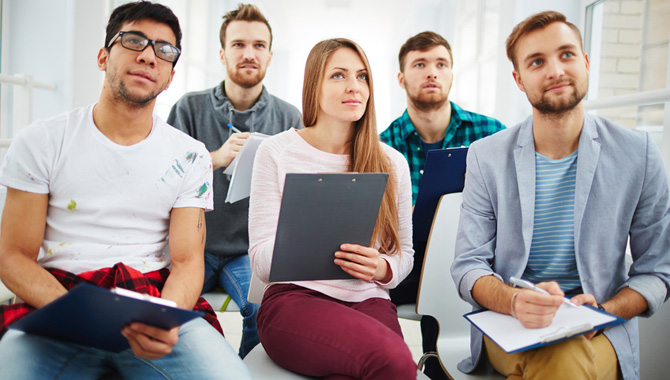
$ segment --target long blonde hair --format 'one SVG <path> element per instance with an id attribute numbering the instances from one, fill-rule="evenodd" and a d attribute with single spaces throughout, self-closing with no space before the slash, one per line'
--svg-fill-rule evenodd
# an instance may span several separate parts
<path id="1" fill-rule="evenodd" d="M 369 97 L 366 109 L 363 115 L 355 124 L 354 140 L 351 146 L 349 171 L 364 173 L 389 173 L 389 179 L 386 188 L 373 234 L 372 241 L 380 241 L 380 252 L 393 255 L 400 247 L 398 207 L 396 203 L 397 185 L 397 176 L 389 159 L 383 150 L 377 133 L 374 100 L 373 84 L 370 66 L 367 58 L 361 47 L 351 40 L 341 38 L 336 38 L 319 42 L 313 47 L 308 56 L 306 64 L 303 88 L 303 122 L 306 128 L 316 125 L 319 109 L 319 100 L 326 64 L 335 52 L 342 48 L 350 48 L 360 56 L 367 72 L 369 91 Z"/>

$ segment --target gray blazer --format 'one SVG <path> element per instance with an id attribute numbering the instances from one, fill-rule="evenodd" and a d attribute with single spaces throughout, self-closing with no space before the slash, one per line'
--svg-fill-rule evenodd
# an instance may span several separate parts
<path id="1" fill-rule="evenodd" d="M 625 128 L 599 117 L 586 114 L 579 142 L 575 198 L 574 231 L 576 260 L 583 290 L 594 295 L 598 302 L 605 302 L 627 285 L 644 296 L 650 306 L 644 316 L 651 316 L 668 297 L 670 285 L 670 198 L 667 178 L 660 151 L 646 133 Z M 451 272 L 461 297 L 476 309 L 481 308 L 472 297 L 471 290 L 477 278 L 493 274 L 507 283 L 510 276 L 521 277 L 528 260 L 533 230 L 535 191 L 535 153 L 531 116 L 519 125 L 472 143 L 467 158 L 467 172 L 454 261 Z M 605 332 L 616 351 L 624 379 L 639 379 L 639 338 L 637 322 L 636 318 Z M 474 326 L 471 330 L 471 357 L 461 362 L 458 368 L 465 372 L 471 372 L 479 361 L 482 347 L 482 335 Z M 628 271 L 625 256 L 626 246 L 629 236 L 633 262 Z"/>

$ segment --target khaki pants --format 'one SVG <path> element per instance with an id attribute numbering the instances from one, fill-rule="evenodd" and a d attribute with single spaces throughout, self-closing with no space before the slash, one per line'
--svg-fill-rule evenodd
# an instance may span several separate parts
<path id="1" fill-rule="evenodd" d="M 495 369 L 509 380 L 550 379 L 572 379 L 615 380 L 619 377 L 618 363 L 615 351 L 606 336 L 602 334 L 589 340 L 581 336 L 532 350 L 512 354 L 508 354 L 488 338 L 484 336 L 484 342 L 489 360 Z"/>

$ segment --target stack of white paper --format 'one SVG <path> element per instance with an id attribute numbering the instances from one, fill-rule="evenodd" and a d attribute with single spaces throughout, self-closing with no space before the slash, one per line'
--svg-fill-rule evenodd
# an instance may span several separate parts
<path id="1" fill-rule="evenodd" d="M 464 316 L 487 336 L 504 350 L 509 353 L 519 352 L 555 342 L 592 331 L 624 322 L 624 320 L 616 316 L 588 306 L 570 307 L 564 304 L 558 310 L 551 325 L 544 328 L 532 329 L 526 328 L 514 317 L 487 310 L 487 311 L 469 313 Z"/>
<path id="2" fill-rule="evenodd" d="M 259 145 L 263 141 L 270 136 L 259 133 L 252 133 L 245 141 L 239 153 L 231 163 L 223 172 L 231 176 L 230 182 L 225 202 L 229 203 L 233 203 L 245 198 L 249 197 L 250 193 L 251 178 L 253 169 L 254 158 Z"/>

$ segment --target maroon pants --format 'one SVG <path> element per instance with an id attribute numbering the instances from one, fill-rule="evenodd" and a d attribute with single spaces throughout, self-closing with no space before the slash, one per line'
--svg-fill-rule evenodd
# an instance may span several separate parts
<path id="1" fill-rule="evenodd" d="M 296 285 L 278 284 L 272 286 L 266 291 L 257 316 L 258 334 L 267 354 L 278 364 L 292 371 L 306 375 L 324 377 L 328 379 L 416 379 L 417 368 L 410 351 L 403 339 L 395 307 L 388 299 L 374 298 L 355 303 L 340 301 L 317 292 Z"/>

